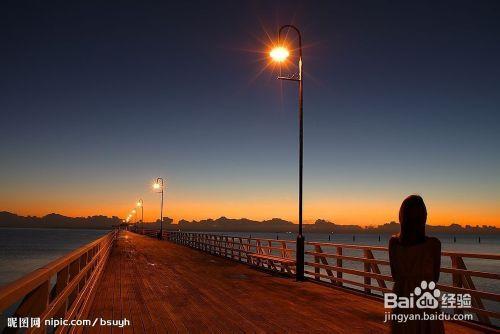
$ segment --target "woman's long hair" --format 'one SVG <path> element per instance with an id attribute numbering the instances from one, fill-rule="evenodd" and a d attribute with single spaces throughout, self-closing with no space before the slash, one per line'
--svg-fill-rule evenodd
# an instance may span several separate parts
<path id="1" fill-rule="evenodd" d="M 427 218 L 427 212 L 425 204 L 421 196 L 415 195 L 409 195 L 402 203 L 399 213 L 399 220 L 401 225 L 400 242 L 405 245 L 412 245 L 422 243 L 425 241 L 425 225 Z"/>

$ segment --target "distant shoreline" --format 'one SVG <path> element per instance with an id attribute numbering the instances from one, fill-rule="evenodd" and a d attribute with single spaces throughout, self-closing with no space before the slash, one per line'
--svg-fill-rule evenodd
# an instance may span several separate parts
<path id="1" fill-rule="evenodd" d="M 299 225 L 279 218 L 273 218 L 269 220 L 259 221 L 243 218 L 237 219 L 222 217 L 215 219 L 208 219 L 197 221 L 188 221 L 181 218 L 176 225 L 171 218 L 164 217 L 163 226 L 165 230 L 192 232 L 221 232 L 254 233 L 258 232 L 267 233 L 282 233 L 295 232 Z M 0 215 L 0 228 L 51 228 L 74 229 L 110 230 L 123 224 L 123 220 L 117 216 L 109 217 L 101 215 L 84 217 L 69 217 L 53 213 L 42 217 L 29 216 L 25 217 L 4 211 Z M 303 224 L 304 233 L 363 234 L 395 234 L 400 232 L 400 224 L 394 221 L 376 226 L 342 225 L 325 220 L 319 219 L 312 224 Z M 446 226 L 427 225 L 426 230 L 430 234 L 475 235 L 500 235 L 500 228 L 493 226 L 476 226 L 451 224 Z M 155 222 L 144 222 L 144 229 L 160 229 L 160 224 L 159 220 Z"/>
<path id="2" fill-rule="evenodd" d="M 43 227 L 23 226 L 0 226 L 0 230 L 3 229 L 50 230 L 50 229 L 63 230 L 75 230 L 106 231 L 110 231 L 114 228 L 71 227 L 65 226 L 52 227 L 52 226 Z M 192 231 L 180 230 L 182 232 L 205 233 L 236 233 L 240 234 L 245 233 L 250 233 L 285 234 L 290 234 L 295 235 L 297 231 L 282 231 L 274 232 L 258 230 L 239 231 L 229 230 L 218 230 L 204 231 L 200 230 Z M 369 231 L 349 232 L 330 232 L 308 231 L 304 231 L 305 234 L 318 234 L 345 235 L 393 235 L 397 233 L 383 232 L 378 233 Z M 476 234 L 472 233 L 467 233 L 435 232 L 437 233 L 430 232 L 431 235 L 446 235 L 450 236 L 454 235 L 459 236 L 469 236 L 473 237 L 482 236 L 500 236 L 500 232 L 494 233 L 480 233 Z M 177 225 L 171 225 L 164 230 L 168 231 L 179 231 L 178 228 L 171 228 Z"/>
<path id="3" fill-rule="evenodd" d="M 37 227 L 29 226 L 10 226 L 0 225 L 0 229 L 28 229 L 39 230 L 37 229 L 43 230 L 50 229 L 65 230 L 63 229 L 70 230 L 80 230 L 101 231 L 110 231 L 114 228 L 108 228 L 78 227 L 66 227 L 68 226 L 62 227 L 43 227 L 35 226 Z"/>

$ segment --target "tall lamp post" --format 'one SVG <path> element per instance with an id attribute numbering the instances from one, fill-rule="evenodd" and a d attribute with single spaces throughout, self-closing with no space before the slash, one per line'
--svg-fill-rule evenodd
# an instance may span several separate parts
<path id="1" fill-rule="evenodd" d="M 302 219 L 303 203 L 302 199 L 303 187 L 303 74 L 302 51 L 302 39 L 301 34 L 298 28 L 292 25 L 284 25 L 279 29 L 278 36 L 278 45 L 269 53 L 272 59 L 280 63 L 284 62 L 288 57 L 290 53 L 286 47 L 282 43 L 281 36 L 283 30 L 289 29 L 293 30 L 297 33 L 299 50 L 298 65 L 298 74 L 293 74 L 289 76 L 281 76 L 281 66 L 280 69 L 280 73 L 279 80 L 293 81 L 298 82 L 299 124 L 299 206 L 299 229 L 297 237 L 296 250 L 296 279 L 300 281 L 304 279 L 304 240 L 302 225 Z"/>
<path id="2" fill-rule="evenodd" d="M 163 178 L 159 177 L 158 177 L 153 185 L 153 188 L 158 191 L 157 192 L 161 193 L 161 198 L 160 217 L 160 231 L 158 235 L 158 239 L 162 239 L 163 237 L 163 206 L 164 186 L 164 182 Z"/>
<path id="3" fill-rule="evenodd" d="M 137 203 L 137 207 L 140 207 L 141 209 L 141 220 L 142 234 L 144 234 L 144 227 L 143 216 L 144 212 L 143 210 L 144 204 L 143 206 L 143 201 L 144 200 L 140 199 L 139 200 Z"/>

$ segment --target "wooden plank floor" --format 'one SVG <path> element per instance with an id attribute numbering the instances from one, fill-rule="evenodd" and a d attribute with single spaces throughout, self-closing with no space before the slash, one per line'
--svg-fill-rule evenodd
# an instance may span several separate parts
<path id="1" fill-rule="evenodd" d="M 130 233 L 123 232 L 113 250 L 99 286 L 88 318 L 119 319 L 128 318 L 132 326 L 122 328 L 97 326 L 85 330 L 92 333 L 291 333 L 388 333 L 388 326 L 383 323 L 384 317 L 383 305 L 379 302 L 341 290 L 309 282 L 298 283 L 291 279 L 271 275 L 242 264 L 210 255 L 190 248 Z M 473 333 L 466 328 L 446 323 L 448 333 Z"/>

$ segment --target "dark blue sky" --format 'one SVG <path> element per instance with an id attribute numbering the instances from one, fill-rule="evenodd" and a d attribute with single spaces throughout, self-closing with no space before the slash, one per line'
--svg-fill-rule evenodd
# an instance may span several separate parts
<path id="1" fill-rule="evenodd" d="M 105 213 L 123 215 L 140 195 L 155 203 L 157 199 L 149 190 L 150 181 L 159 175 L 168 178 L 170 216 L 192 218 L 222 215 L 262 218 L 279 217 L 296 219 L 297 104 L 295 84 L 278 82 L 270 68 L 258 75 L 267 64 L 268 33 L 273 39 L 280 24 L 294 23 L 302 30 L 304 42 L 305 182 L 305 219 L 327 218 L 343 223 L 372 224 L 394 219 L 401 199 L 409 193 L 421 193 L 435 211 L 435 223 L 490 223 L 500 225 L 500 153 L 500 3 L 496 1 L 443 1 L 422 3 L 378 1 L 289 1 L 123 2 L 110 4 L 99 1 L 65 2 L 13 1 L 0 4 L 0 98 L 1 126 L 0 209 L 39 214 L 55 211 L 71 214 Z M 158 213 L 151 208 L 148 214 L 154 216 Z"/>

